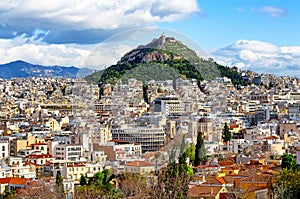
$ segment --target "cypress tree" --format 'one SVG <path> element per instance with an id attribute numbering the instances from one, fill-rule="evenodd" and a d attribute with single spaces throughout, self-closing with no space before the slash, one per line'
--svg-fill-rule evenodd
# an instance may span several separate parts
<path id="1" fill-rule="evenodd" d="M 229 127 L 227 123 L 226 122 L 223 128 L 222 135 L 222 137 L 223 141 L 227 143 L 229 141 L 230 141 L 232 136 L 231 135 L 231 131 L 230 133 Z"/>
<path id="2" fill-rule="evenodd" d="M 206 153 L 203 139 L 202 134 L 200 131 L 197 136 L 197 142 L 195 152 L 195 156 L 194 165 L 197 166 L 204 160 L 206 159 Z"/>

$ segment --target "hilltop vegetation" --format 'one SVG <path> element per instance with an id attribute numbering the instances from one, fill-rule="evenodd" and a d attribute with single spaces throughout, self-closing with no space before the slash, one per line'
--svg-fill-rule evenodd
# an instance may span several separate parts
<path id="1" fill-rule="evenodd" d="M 207 80 L 211 80 L 217 77 L 224 76 L 231 78 L 233 83 L 238 84 L 243 84 L 242 80 L 238 76 L 237 72 L 228 67 L 217 64 L 212 58 L 206 60 L 197 56 L 196 52 L 190 49 L 180 41 L 178 41 L 173 38 L 162 35 L 160 38 L 156 39 L 144 46 L 140 46 L 124 55 L 117 64 L 113 65 L 102 71 L 96 72 L 86 77 L 86 80 L 90 83 L 97 84 L 105 82 L 114 84 L 120 80 L 126 81 L 129 78 L 135 78 L 143 82 L 151 80 L 172 80 L 180 77 L 187 78 L 194 78 L 199 82 L 205 79 Z"/>

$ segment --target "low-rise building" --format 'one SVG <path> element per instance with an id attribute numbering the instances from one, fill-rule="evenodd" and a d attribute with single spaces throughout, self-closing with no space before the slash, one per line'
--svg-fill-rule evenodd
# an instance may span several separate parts
<path id="1" fill-rule="evenodd" d="M 125 164 L 124 171 L 130 173 L 134 173 L 144 175 L 144 174 L 148 174 L 154 172 L 155 172 L 155 166 L 154 164 L 143 161 L 133 161 Z"/>

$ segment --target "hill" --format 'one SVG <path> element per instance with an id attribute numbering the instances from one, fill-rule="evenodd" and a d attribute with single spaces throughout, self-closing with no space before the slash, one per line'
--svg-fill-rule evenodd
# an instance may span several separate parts
<path id="1" fill-rule="evenodd" d="M 216 78 L 214 77 L 226 76 L 230 78 L 238 78 L 236 73 L 229 68 L 218 64 L 212 59 L 205 60 L 205 59 L 198 57 L 197 53 L 186 46 L 186 45 L 172 37 L 166 37 L 165 35 L 161 35 L 160 37 L 145 45 L 141 45 L 127 53 L 115 64 L 102 71 L 96 72 L 86 77 L 86 80 L 90 83 L 98 84 L 104 82 L 115 83 L 120 80 L 126 80 L 133 77 L 142 81 L 152 80 L 150 79 L 159 80 L 174 79 L 180 77 L 192 78 L 197 79 L 199 83 L 202 79 L 210 80 Z"/>
<path id="2" fill-rule="evenodd" d="M 77 74 L 79 70 L 79 68 L 71 66 L 72 67 L 56 66 L 47 66 L 37 65 L 22 61 L 18 60 L 18 61 L 11 62 L 6 64 L 1 64 L 0 67 L 0 78 L 9 79 L 14 78 L 18 78 L 39 77 L 68 77 L 73 78 L 77 77 Z M 90 69 L 86 69 L 84 70 L 88 70 Z"/>

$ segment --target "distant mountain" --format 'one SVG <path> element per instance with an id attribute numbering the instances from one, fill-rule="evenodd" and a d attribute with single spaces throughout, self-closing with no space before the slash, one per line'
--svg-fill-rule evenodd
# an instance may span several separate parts
<path id="1" fill-rule="evenodd" d="M 174 79 L 180 77 L 197 79 L 199 83 L 202 79 L 210 80 L 222 76 L 227 76 L 226 74 L 232 75 L 232 77 L 236 75 L 230 68 L 219 65 L 211 58 L 207 60 L 201 58 L 192 50 L 180 41 L 179 41 L 172 37 L 168 37 L 162 34 L 160 37 L 145 45 L 141 45 L 127 53 L 115 64 L 102 71 L 96 72 L 86 77 L 87 82 L 98 84 L 98 83 L 105 82 L 114 83 L 120 79 L 125 80 L 129 78 L 135 78 L 142 81 L 152 80 L 150 79 L 159 80 Z"/>
<path id="2" fill-rule="evenodd" d="M 76 67 L 72 66 L 71 67 L 59 66 L 49 66 L 37 65 L 22 61 L 18 60 L 18 61 L 11 62 L 6 64 L 0 64 L 0 78 L 8 79 L 15 78 L 19 78 L 40 77 L 68 77 L 73 78 L 77 77 L 78 71 L 81 70 L 85 71 L 84 75 L 85 74 L 89 74 L 93 72 L 92 70 L 88 69 L 80 69 Z"/>

